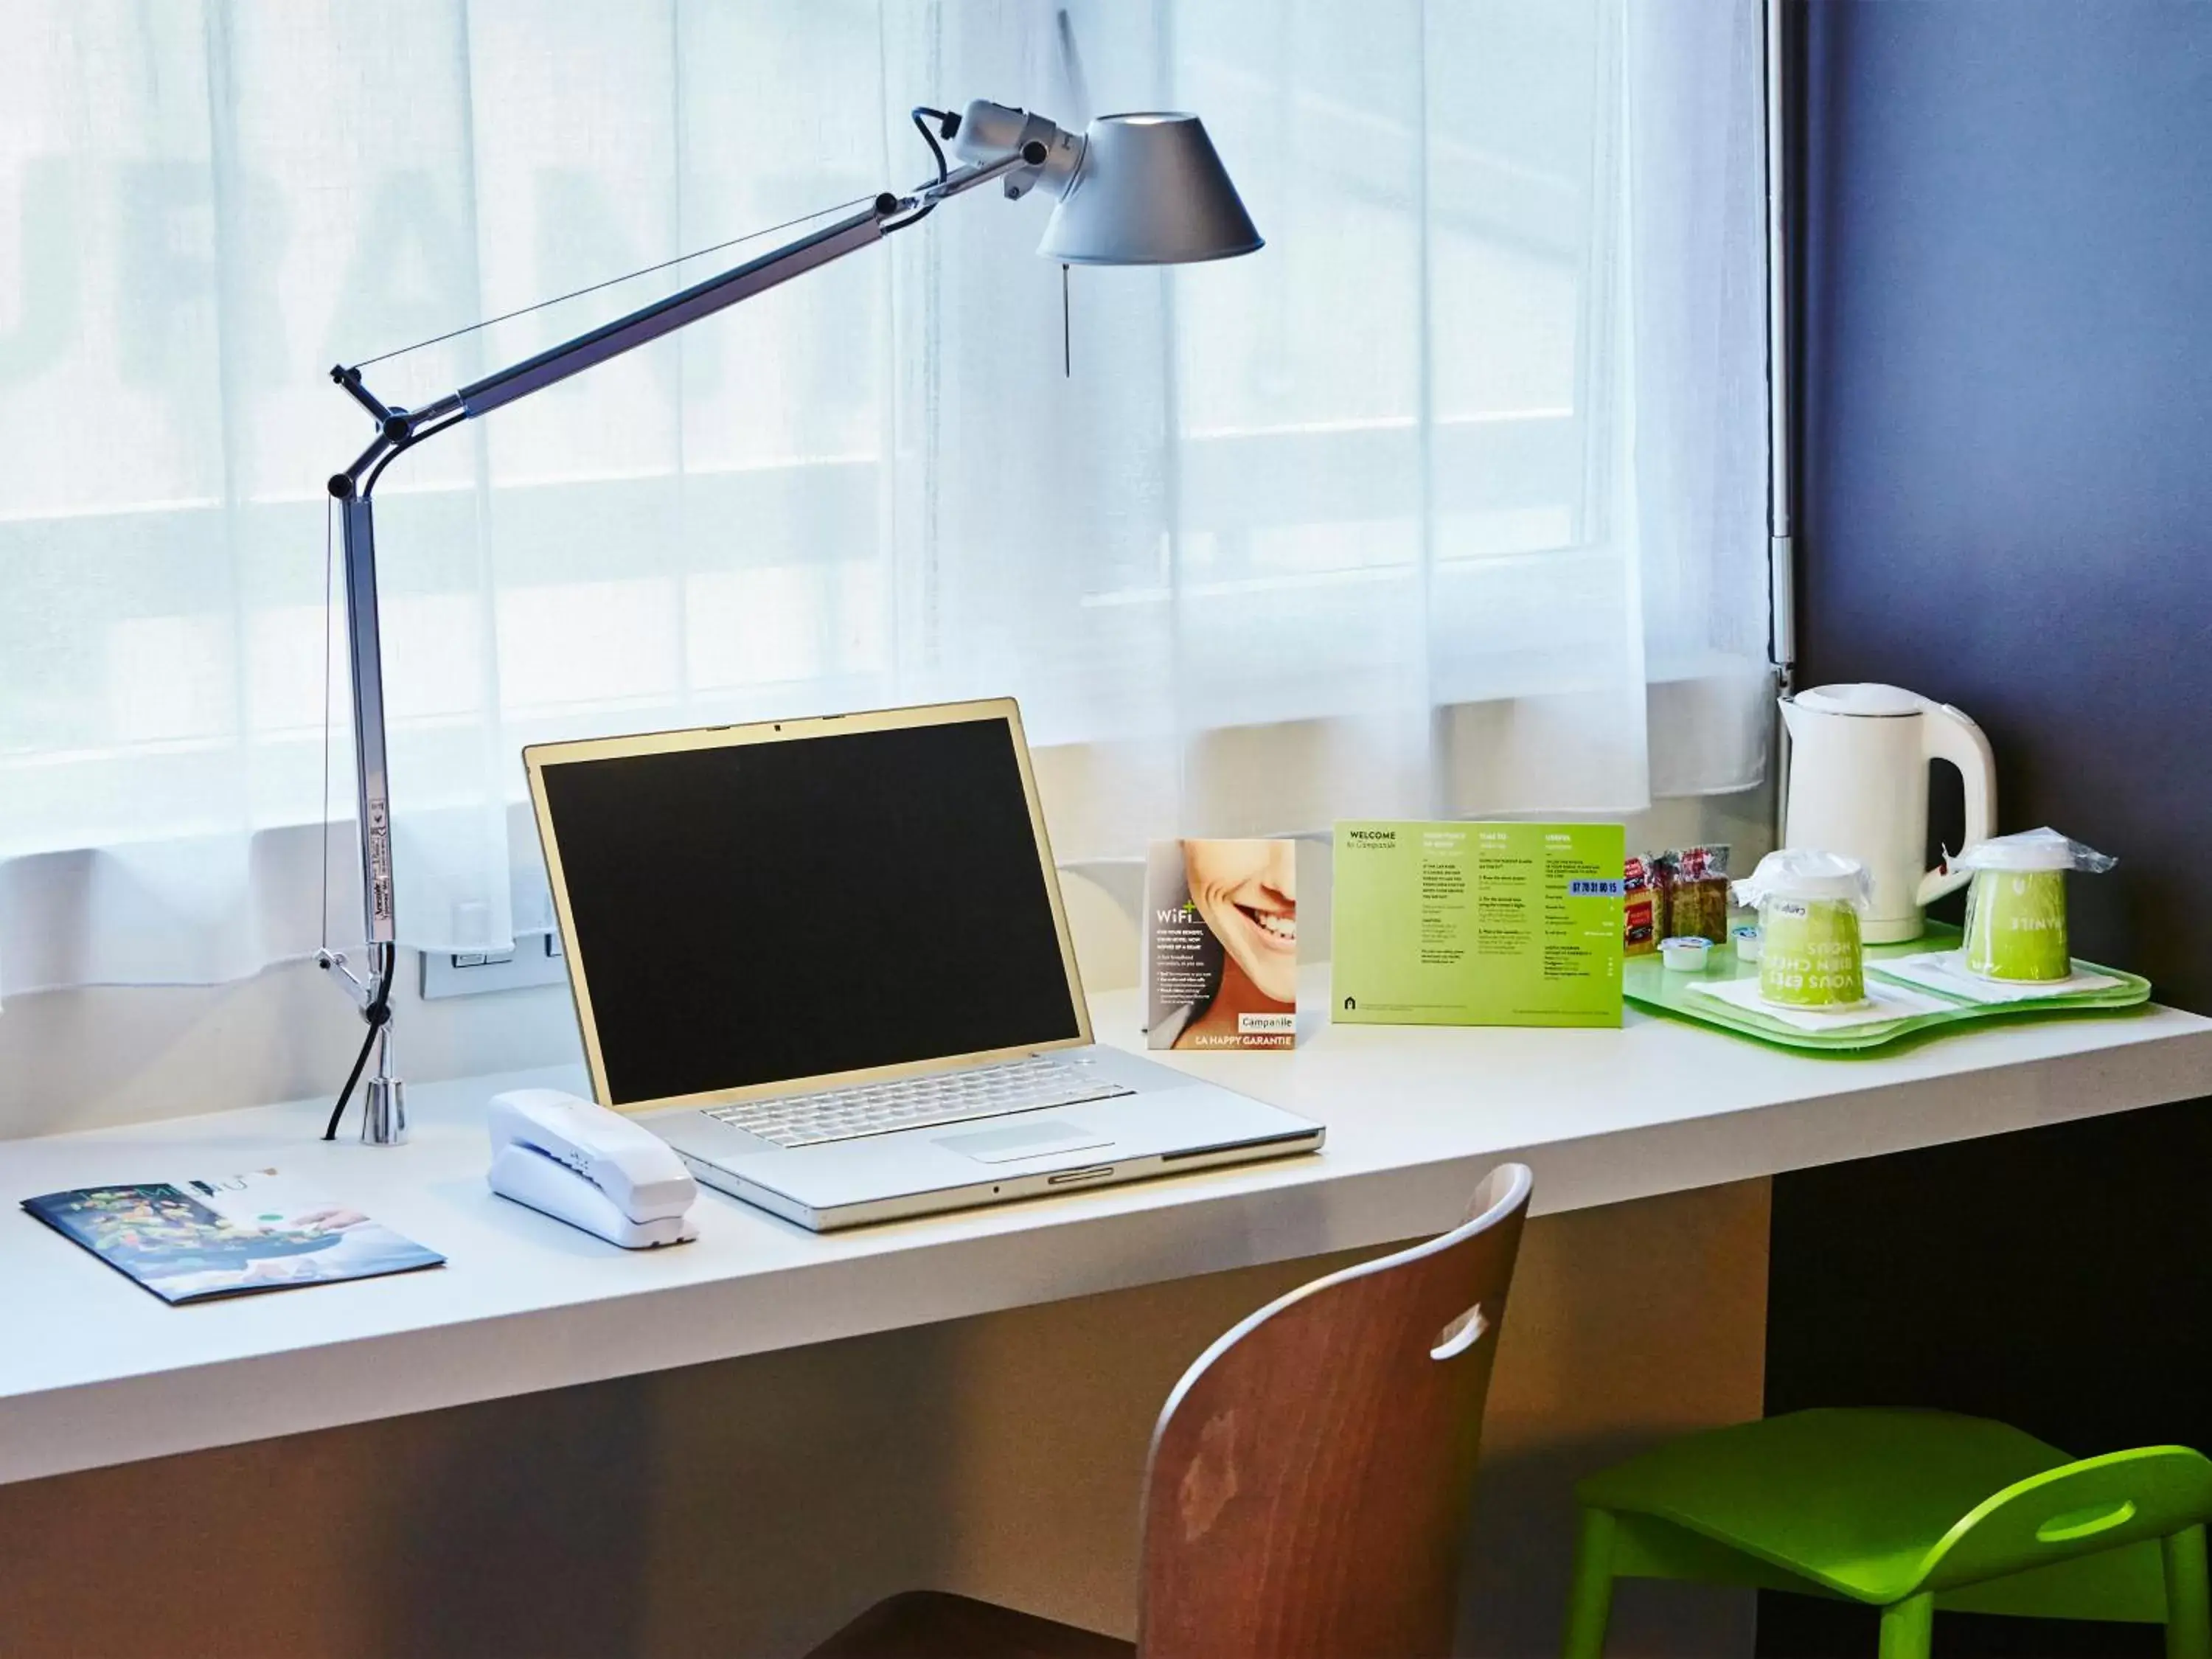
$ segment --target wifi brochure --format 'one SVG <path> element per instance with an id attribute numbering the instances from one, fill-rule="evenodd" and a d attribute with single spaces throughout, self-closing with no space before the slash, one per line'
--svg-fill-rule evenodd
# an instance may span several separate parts
<path id="1" fill-rule="evenodd" d="M 1212 1050 L 1286 1049 L 1296 1045 L 1298 957 L 1297 912 L 1297 842 L 1281 839 L 1188 839 L 1152 842 L 1147 865 L 1143 956 L 1148 1046 L 1156 1049 Z"/>

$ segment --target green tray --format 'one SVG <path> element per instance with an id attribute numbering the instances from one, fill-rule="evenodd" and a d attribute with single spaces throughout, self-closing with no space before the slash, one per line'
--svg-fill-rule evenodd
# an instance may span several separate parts
<path id="1" fill-rule="evenodd" d="M 1960 1003 L 1943 1012 L 1905 1017 L 1838 1031 L 1813 1033 L 1689 990 L 1699 980 L 1756 978 L 1757 964 L 1738 962 L 1732 946 L 1718 946 L 1711 952 L 1710 967 L 1701 974 L 1668 973 L 1657 954 L 1628 957 L 1624 965 L 1624 995 L 1630 1003 L 1787 1048 L 1809 1051 L 1850 1054 L 1875 1048 L 1905 1037 L 1956 1025 L 2049 1013 L 2129 1007 L 2148 1001 L 2151 988 L 2147 979 L 2086 961 L 2080 965 L 2122 981 L 2111 989 L 1996 1004 Z M 1865 957 L 1869 968 L 1878 969 L 1881 961 L 1957 945 L 1960 929 L 1931 922 L 1923 937 L 1903 944 L 1867 946 Z M 1916 984 L 1910 988 L 1941 1000 L 1942 994 Z"/>

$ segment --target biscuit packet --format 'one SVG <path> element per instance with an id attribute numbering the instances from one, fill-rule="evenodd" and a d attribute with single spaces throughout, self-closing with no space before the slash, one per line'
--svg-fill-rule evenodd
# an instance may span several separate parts
<path id="1" fill-rule="evenodd" d="M 1663 916 L 1663 902 L 1650 855 L 1632 855 L 1626 860 L 1624 886 L 1624 953 L 1630 957 L 1656 953 L 1660 939 L 1659 923 Z"/>
<path id="2" fill-rule="evenodd" d="M 1667 884 L 1667 927 L 1663 937 L 1703 937 L 1717 946 L 1728 942 L 1729 890 L 1728 868 L 1730 848 L 1725 844 L 1711 844 L 1676 850 L 1665 855 L 1671 878 Z"/>

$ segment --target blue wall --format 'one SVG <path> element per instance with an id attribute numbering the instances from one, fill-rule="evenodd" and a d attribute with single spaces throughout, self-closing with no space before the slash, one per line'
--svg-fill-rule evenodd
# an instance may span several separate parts
<path id="1" fill-rule="evenodd" d="M 2075 882 L 2080 951 L 2138 966 L 2172 999 L 2212 1012 L 2212 4 L 2204 0 L 1816 0 L 1808 9 L 1802 635 L 1807 680 L 1886 678 L 1960 704 L 1985 726 L 1998 757 L 2002 828 L 2054 825 L 2123 858 L 2115 878 Z"/>
<path id="2" fill-rule="evenodd" d="M 1985 726 L 1998 758 L 2002 828 L 2051 823 L 2122 858 L 2118 872 L 2073 884 L 2077 951 L 2148 972 L 2166 1000 L 2212 1011 L 2212 0 L 1814 0 L 1802 9 L 1805 179 L 1801 630 L 1806 680 L 1887 679 L 1960 704 Z M 2174 1439 L 2212 1447 L 2212 1321 L 2184 1311 L 2212 1307 L 2212 1101 L 1778 1176 L 1774 1184 L 1767 1402 L 1770 1412 L 1818 1404 L 1932 1406 L 2003 1418 L 2079 1455 Z M 2160 1651 L 2154 1627 L 2066 1626 L 1942 1614 L 1938 1652 L 2100 1656 Z M 1863 1608 L 1765 1595 L 1759 1646 L 1772 1657 L 1874 1651 L 1875 1627 Z"/>

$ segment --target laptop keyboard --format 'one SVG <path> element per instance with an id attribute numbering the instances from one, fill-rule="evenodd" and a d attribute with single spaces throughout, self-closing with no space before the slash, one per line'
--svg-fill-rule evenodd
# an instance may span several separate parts
<path id="1" fill-rule="evenodd" d="M 707 1115 L 787 1149 L 1132 1095 L 1135 1091 L 1098 1075 L 1089 1066 L 1047 1056 L 988 1067 L 738 1103 L 708 1109 Z"/>

